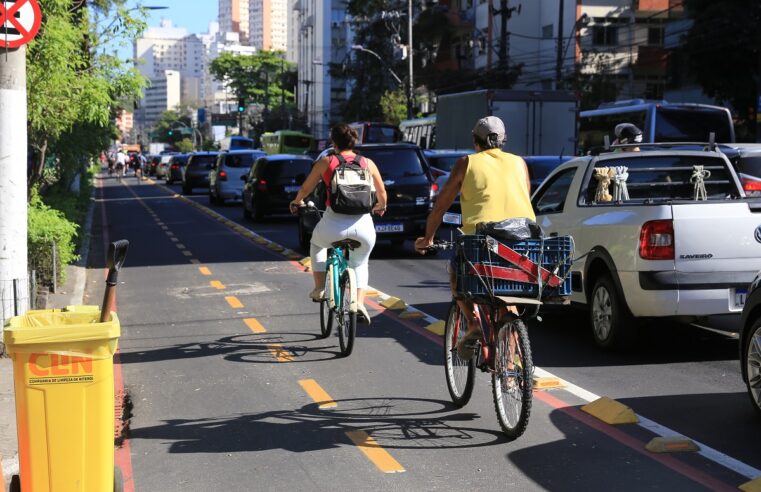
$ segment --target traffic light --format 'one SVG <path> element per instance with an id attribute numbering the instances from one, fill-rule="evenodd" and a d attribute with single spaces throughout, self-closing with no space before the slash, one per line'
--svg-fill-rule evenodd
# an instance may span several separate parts
<path id="1" fill-rule="evenodd" d="M 168 132 L 168 136 L 170 136 L 170 138 L 173 134 L 173 130 L 170 129 Z"/>
<path id="2" fill-rule="evenodd" d="M 245 112 L 246 108 L 245 100 L 241 98 L 241 99 L 238 100 L 238 112 L 241 113 Z"/>

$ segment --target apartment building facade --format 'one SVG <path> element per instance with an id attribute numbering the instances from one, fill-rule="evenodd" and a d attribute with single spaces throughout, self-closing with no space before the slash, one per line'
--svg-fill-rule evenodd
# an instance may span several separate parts
<path id="1" fill-rule="evenodd" d="M 250 45 L 250 32 L 249 11 L 250 7 L 249 2 L 254 0 L 219 0 L 218 20 L 221 32 L 233 32 L 239 34 L 239 39 L 241 44 L 246 45 Z"/>
<path id="2" fill-rule="evenodd" d="M 289 6 L 290 0 L 249 0 L 249 21 L 251 33 L 250 44 L 258 49 L 267 50 L 286 51 L 288 46 L 288 30 Z"/>

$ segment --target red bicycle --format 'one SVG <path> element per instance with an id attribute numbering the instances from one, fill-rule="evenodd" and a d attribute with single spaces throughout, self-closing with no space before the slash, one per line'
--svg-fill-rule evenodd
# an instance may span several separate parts
<path id="1" fill-rule="evenodd" d="M 445 367 L 447 387 L 454 404 L 461 407 L 470 402 L 475 382 L 476 368 L 491 375 L 493 399 L 499 423 L 506 436 L 512 441 L 525 433 L 531 412 L 534 368 L 527 328 L 524 320 L 536 317 L 543 300 L 551 299 L 552 303 L 567 302 L 571 287 L 569 275 L 573 251 L 573 240 L 569 237 L 539 239 L 505 244 L 488 236 L 463 236 L 453 242 L 439 241 L 434 244 L 433 249 L 457 249 L 457 296 L 450 305 L 445 327 L 444 340 Z M 461 304 L 473 303 L 481 329 L 481 337 L 463 352 L 472 352 L 473 356 L 462 356 L 458 346 L 467 330 L 466 318 L 462 312 Z"/>

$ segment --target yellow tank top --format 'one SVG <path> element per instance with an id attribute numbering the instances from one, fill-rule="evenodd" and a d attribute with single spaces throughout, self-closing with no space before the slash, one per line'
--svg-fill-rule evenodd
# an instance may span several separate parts
<path id="1" fill-rule="evenodd" d="M 526 172 L 521 158 L 497 149 L 491 149 L 468 156 L 468 165 L 461 189 L 462 229 L 465 234 L 475 234 L 476 223 L 498 221 L 507 219 L 525 217 L 536 221 L 530 199 Z"/>

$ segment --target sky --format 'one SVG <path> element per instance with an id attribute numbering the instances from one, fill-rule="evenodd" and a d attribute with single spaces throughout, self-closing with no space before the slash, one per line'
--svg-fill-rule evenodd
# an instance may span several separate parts
<path id="1" fill-rule="evenodd" d="M 218 0 L 129 0 L 128 5 L 133 8 L 139 5 L 148 6 L 160 6 L 169 8 L 162 10 L 148 11 L 148 17 L 147 22 L 149 27 L 158 27 L 162 18 L 170 19 L 175 27 L 185 27 L 190 33 L 200 34 L 208 31 L 208 23 L 217 20 L 218 14 Z M 132 46 L 123 46 L 118 49 L 121 58 L 132 59 Z"/>

